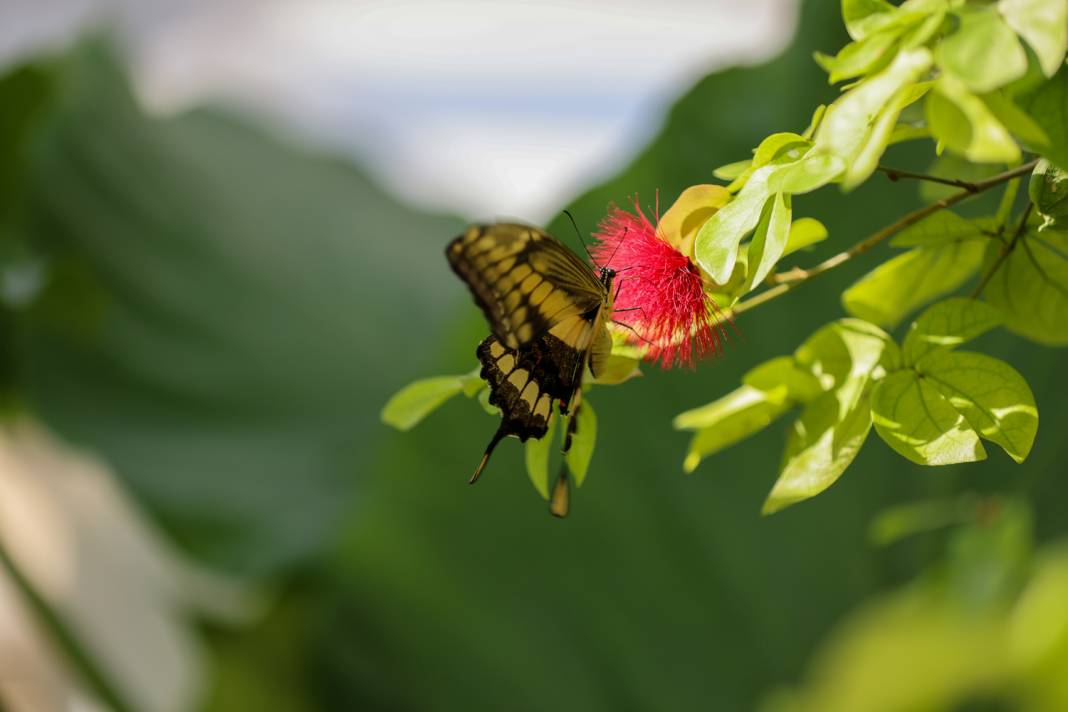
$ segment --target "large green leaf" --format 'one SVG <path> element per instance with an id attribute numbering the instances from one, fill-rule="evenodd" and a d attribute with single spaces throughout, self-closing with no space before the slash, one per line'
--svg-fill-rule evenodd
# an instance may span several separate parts
<path id="1" fill-rule="evenodd" d="M 1027 383 L 1019 373 L 1005 362 L 982 354 L 957 351 L 930 353 L 916 365 L 921 378 L 941 392 L 953 407 L 964 416 L 970 426 L 983 438 L 999 445 L 1017 462 L 1022 462 L 1029 454 L 1037 432 L 1038 416 L 1033 395 Z"/>
<path id="2" fill-rule="evenodd" d="M 760 221 L 765 205 L 769 199 L 767 180 L 776 167 L 772 165 L 765 165 L 753 172 L 735 199 L 719 210 L 702 226 L 695 239 L 694 256 L 701 268 L 717 283 L 724 284 L 729 280 L 737 259 L 738 247 L 744 237 L 754 230 Z"/>
<path id="3" fill-rule="evenodd" d="M 966 419 L 950 403 L 940 390 L 909 369 L 890 374 L 875 385 L 871 405 L 871 415 L 880 437 L 895 450 L 911 461 L 923 465 L 944 465 L 985 459 L 986 454 L 978 436 Z"/>
<path id="4" fill-rule="evenodd" d="M 444 323 L 451 301 L 464 298 L 441 258 L 441 245 L 462 226 L 456 219 L 419 214 L 390 198 L 345 160 L 293 148 L 222 113 L 200 111 L 166 119 L 151 118 L 139 109 L 110 54 L 86 46 L 54 66 L 59 100 L 32 135 L 32 159 L 23 182 L 20 233 L 43 250 L 47 279 L 39 302 L 20 314 L 19 396 L 65 438 L 101 455 L 148 511 L 186 550 L 233 573 L 274 573 L 320 554 L 360 492 L 378 443 L 389 430 L 379 422 L 379 410 L 389 395 L 431 365 L 427 341 Z M 440 391 L 394 412 L 401 425 L 410 425 Z M 473 340 L 458 368 L 473 366 Z M 415 313 L 433 325 L 412 326 Z"/>
<path id="5" fill-rule="evenodd" d="M 964 239 L 932 247 L 918 247 L 885 262 L 846 290 L 842 296 L 843 305 L 851 314 L 891 329 L 915 309 L 938 297 L 956 289 L 974 274 L 982 262 L 987 239 Z"/>
<path id="6" fill-rule="evenodd" d="M 983 293 L 984 298 L 1004 312 L 1006 328 L 1040 343 L 1051 345 L 1068 345 L 1068 231 L 1046 231 L 1023 236 L 990 279 Z M 990 269 L 999 258 L 1001 250 L 1000 242 L 988 247 L 985 269 Z"/>

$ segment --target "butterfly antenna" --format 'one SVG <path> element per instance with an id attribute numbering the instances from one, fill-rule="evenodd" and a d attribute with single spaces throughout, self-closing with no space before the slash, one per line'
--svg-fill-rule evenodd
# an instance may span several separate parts
<path id="1" fill-rule="evenodd" d="M 486 466 L 494 449 L 505 435 L 503 421 L 502 424 L 495 433 L 487 447 L 481 460 L 474 473 L 468 481 L 469 484 L 475 484 L 478 480 Z"/>
<path id="2" fill-rule="evenodd" d="M 616 254 L 626 238 L 629 231 L 629 227 L 625 227 L 623 234 L 620 238 L 615 247 L 606 264 L 611 264 Z"/>
<path id="3" fill-rule="evenodd" d="M 591 262 L 596 266 L 599 266 L 593 256 L 581 235 L 581 232 L 577 226 L 575 219 L 569 210 L 566 209 L 562 211 L 569 219 L 575 231 L 578 238 Z"/>

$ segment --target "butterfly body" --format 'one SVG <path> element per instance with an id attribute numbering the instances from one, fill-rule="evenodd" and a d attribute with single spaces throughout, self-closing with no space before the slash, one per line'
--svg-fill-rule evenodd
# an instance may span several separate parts
<path id="1" fill-rule="evenodd" d="M 473 227 L 449 243 L 445 253 L 455 273 L 466 282 L 489 324 L 491 333 L 475 351 L 482 365 L 481 376 L 490 385 L 490 403 L 500 408 L 502 420 L 470 482 L 478 480 L 499 440 L 511 435 L 523 441 L 545 437 L 554 404 L 570 419 L 563 446 L 565 454 L 570 447 L 580 405 L 582 380 L 587 367 L 596 376 L 611 352 L 611 338 L 605 325 L 610 319 L 614 270 L 603 268 L 596 271 L 547 233 L 525 225 L 505 223 Z M 566 515 L 568 491 L 565 467 L 554 488 L 550 509 L 556 516 Z"/>

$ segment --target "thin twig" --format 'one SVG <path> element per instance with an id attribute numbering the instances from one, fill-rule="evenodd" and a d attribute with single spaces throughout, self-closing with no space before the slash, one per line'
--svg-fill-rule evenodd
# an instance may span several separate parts
<path id="1" fill-rule="evenodd" d="M 1008 257 L 1015 249 L 1018 242 L 1025 233 L 1028 220 L 1034 204 L 1029 201 L 1023 213 L 1018 226 L 1009 242 L 1003 245 L 996 260 L 982 277 L 972 294 L 972 298 L 974 299 L 979 297 L 992 278 Z"/>
<path id="2" fill-rule="evenodd" d="M 979 192 L 978 184 L 971 182 L 955 179 L 944 178 L 932 175 L 907 171 L 880 165 L 876 169 L 885 174 L 890 181 L 895 182 L 901 179 L 912 179 L 952 186 L 964 189 L 970 192 L 975 193 Z"/>
<path id="3" fill-rule="evenodd" d="M 845 250 L 808 269 L 796 268 L 772 275 L 768 281 L 775 285 L 752 298 L 738 304 L 728 311 L 728 316 L 734 316 L 753 309 L 786 293 L 813 278 L 830 270 L 871 249 L 886 239 L 932 214 L 1014 178 L 1032 171 L 1038 160 L 1027 163 L 973 184 L 974 190 L 966 189 L 903 216 L 898 220 Z"/>

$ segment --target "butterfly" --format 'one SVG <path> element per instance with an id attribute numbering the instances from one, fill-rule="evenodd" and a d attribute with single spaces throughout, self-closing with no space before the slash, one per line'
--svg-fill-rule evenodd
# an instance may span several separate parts
<path id="1" fill-rule="evenodd" d="M 610 320 L 614 269 L 591 267 L 549 234 L 527 225 L 501 223 L 472 227 L 449 243 L 445 252 L 452 269 L 465 282 L 489 323 L 491 334 L 479 344 L 476 353 L 482 366 L 480 374 L 490 387 L 489 402 L 500 409 L 502 420 L 469 482 L 478 480 L 497 444 L 506 436 L 514 436 L 523 441 L 545 437 L 554 404 L 569 418 L 562 449 L 565 456 L 572 444 L 582 397 L 582 382 L 587 366 L 595 378 L 609 358 L 613 342 L 606 326 Z M 549 510 L 557 517 L 567 516 L 570 491 L 565 463 L 553 487 Z"/>

